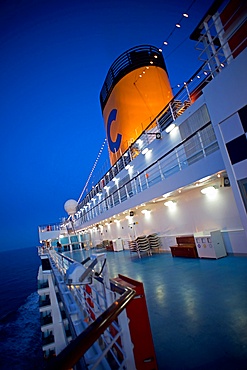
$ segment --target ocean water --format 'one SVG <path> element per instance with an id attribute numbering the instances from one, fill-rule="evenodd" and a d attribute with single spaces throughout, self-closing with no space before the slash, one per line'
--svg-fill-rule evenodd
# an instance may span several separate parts
<path id="1" fill-rule="evenodd" d="M 38 303 L 39 299 L 37 291 L 37 275 L 40 262 L 36 247 L 0 252 L 0 348 L 0 370 L 29 370 L 34 369 L 39 370 L 44 368 L 41 339 L 41 334 L 39 316 L 39 308 Z"/>

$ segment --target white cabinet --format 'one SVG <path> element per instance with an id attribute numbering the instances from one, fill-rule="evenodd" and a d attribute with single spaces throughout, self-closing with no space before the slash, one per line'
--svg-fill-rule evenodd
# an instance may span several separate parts
<path id="1" fill-rule="evenodd" d="M 113 250 L 116 251 L 122 251 L 123 249 L 123 242 L 121 238 L 120 238 L 113 240 Z"/>
<path id="2" fill-rule="evenodd" d="M 227 255 L 223 239 L 220 230 L 216 230 L 209 233 L 202 232 L 198 232 L 194 234 L 195 241 L 198 254 L 199 258 L 219 258 L 223 257 Z"/>

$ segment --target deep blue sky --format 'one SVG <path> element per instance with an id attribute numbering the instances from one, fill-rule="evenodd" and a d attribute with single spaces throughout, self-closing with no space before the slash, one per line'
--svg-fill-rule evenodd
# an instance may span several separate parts
<path id="1" fill-rule="evenodd" d="M 63 206 L 67 199 L 78 199 L 91 170 L 105 137 L 103 122 L 99 101 L 99 94 L 109 67 L 121 53 L 134 46 L 148 43 L 161 48 L 164 40 L 171 34 L 168 46 L 163 48 L 166 63 L 172 87 L 189 79 L 199 66 L 198 52 L 194 50 L 195 44 L 188 37 L 213 1 L 205 0 L 162 0 L 104 0 L 0 0 L 0 88 L 1 160 L 0 175 L 1 181 L 0 250 L 33 246 L 38 245 L 38 225 L 58 222 L 60 218 L 66 216 Z M 189 18 L 182 21 L 180 29 L 174 29 L 175 24 L 180 20 L 183 12 L 187 11 L 190 6 Z"/>

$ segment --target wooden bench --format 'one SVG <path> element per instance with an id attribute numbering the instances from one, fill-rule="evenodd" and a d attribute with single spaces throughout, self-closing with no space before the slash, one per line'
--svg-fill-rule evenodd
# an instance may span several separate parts
<path id="1" fill-rule="evenodd" d="M 198 255 L 193 234 L 188 236 L 180 236 L 176 237 L 176 239 L 177 245 L 173 246 L 170 246 L 171 252 L 173 257 L 176 256 L 197 258 L 199 256 Z"/>

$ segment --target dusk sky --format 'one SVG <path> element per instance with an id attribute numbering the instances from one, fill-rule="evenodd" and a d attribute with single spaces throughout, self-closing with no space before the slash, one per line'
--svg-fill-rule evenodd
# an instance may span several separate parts
<path id="1" fill-rule="evenodd" d="M 1 204 L 0 223 L 1 227 L 0 250 L 38 246 L 38 225 L 58 222 L 66 214 L 63 207 L 67 199 L 78 199 L 106 136 L 99 100 L 100 91 L 109 68 L 118 56 L 130 48 L 144 44 L 150 44 L 162 48 L 172 88 L 189 79 L 203 62 L 198 61 L 199 52 L 195 50 L 195 42 L 189 40 L 189 36 L 214 0 L 180 0 L 176 1 L 156 0 L 114 0 L 0 0 L 0 74 L 1 88 L 0 113 L 1 135 Z M 188 12 L 189 18 L 181 17 L 184 12 Z M 181 29 L 174 27 L 181 20 Z M 168 46 L 161 45 L 168 39 Z M 95 171 L 100 171 L 100 164 Z M 106 158 L 105 150 L 102 159 Z"/>

